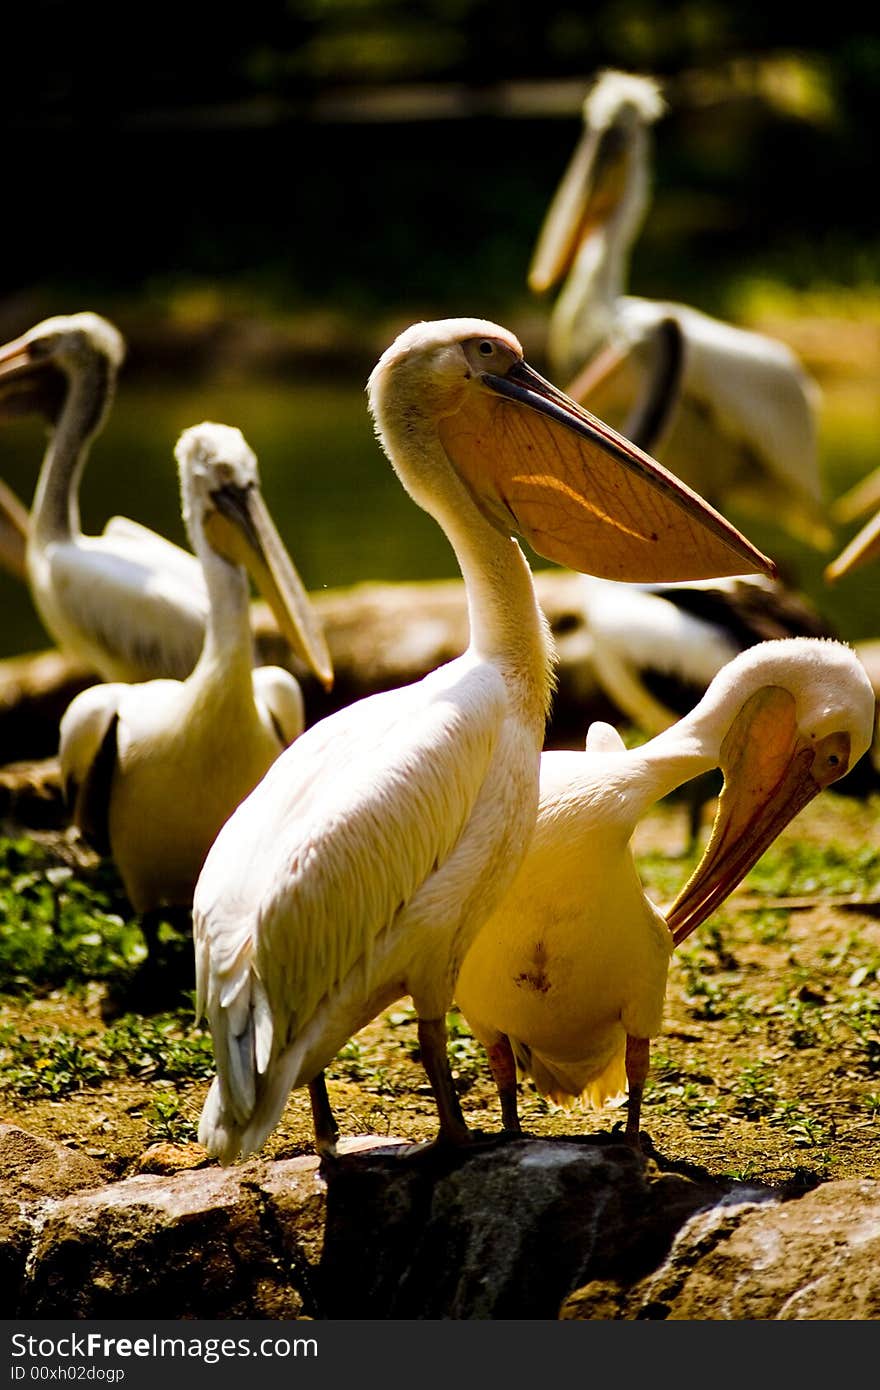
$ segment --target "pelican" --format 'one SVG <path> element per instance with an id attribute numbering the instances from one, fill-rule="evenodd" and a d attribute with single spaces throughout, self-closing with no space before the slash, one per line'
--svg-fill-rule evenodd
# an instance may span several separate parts
<path id="1" fill-rule="evenodd" d="M 805 597 L 779 581 L 758 574 L 666 585 L 623 585 L 584 575 L 580 582 L 590 665 L 598 685 L 626 718 L 646 734 L 657 735 L 694 707 L 720 669 L 740 652 L 762 641 L 792 636 L 831 637 L 838 635 Z M 718 794 L 716 770 L 688 781 L 682 792 L 688 816 L 688 851 L 697 848 L 705 803 Z M 855 791 L 854 776 L 865 791 L 863 765 L 839 787 Z"/>
<path id="2" fill-rule="evenodd" d="M 880 554 L 880 511 L 879 509 L 825 569 L 825 582 L 832 584 L 867 564 L 875 562 Z M 875 792 L 880 784 L 880 644 L 875 639 L 853 644 L 866 669 L 877 699 L 877 712 L 870 758 L 865 760 L 868 765 L 863 781 L 867 792 Z M 874 491 L 880 491 L 880 469 L 867 480 Z"/>
<path id="3" fill-rule="evenodd" d="M 764 642 L 740 654 L 715 677 L 698 706 L 678 723 L 639 748 L 628 751 L 610 724 L 592 724 L 583 751 L 545 752 L 541 759 L 539 811 L 531 843 L 513 884 L 466 954 L 454 994 L 475 1036 L 486 1046 L 499 1093 L 504 1127 L 518 1131 L 516 1065 L 551 1100 L 568 1106 L 578 1098 L 597 1108 L 629 1088 L 625 1139 L 639 1148 L 640 1108 L 650 1057 L 650 1039 L 661 1030 L 667 968 L 672 951 L 721 904 L 786 824 L 822 789 L 844 774 L 870 746 L 875 695 L 861 664 L 848 646 L 832 640 L 796 638 Z M 644 892 L 629 844 L 638 821 L 655 802 L 686 780 L 716 766 L 725 776 L 713 833 L 702 859 L 673 904 L 662 913 Z"/>
<path id="4" fill-rule="evenodd" d="M 420 1052 L 437 1104 L 442 1140 L 460 1144 L 469 1139 L 447 1060 L 445 1016 L 459 966 L 474 933 L 508 883 L 527 845 L 537 806 L 539 757 L 553 681 L 552 639 L 536 600 L 531 571 L 512 533 L 516 529 L 544 556 L 566 565 L 629 578 L 727 571 L 771 564 L 678 481 L 532 371 L 512 333 L 481 319 L 454 319 L 411 326 L 385 351 L 369 379 L 369 404 L 380 441 L 410 497 L 439 523 L 453 547 L 464 578 L 470 625 L 470 644 L 460 657 L 411 685 L 363 699 L 317 723 L 289 748 L 225 824 L 208 855 L 193 896 L 198 1011 L 209 1019 L 217 1070 L 202 1112 L 199 1141 L 224 1164 L 258 1150 L 277 1123 L 291 1089 L 309 1084 L 318 1152 L 332 1154 L 337 1135 L 322 1070 L 346 1041 L 393 1000 L 410 993 L 417 1011 Z"/>
<path id="5" fill-rule="evenodd" d="M 108 320 L 89 312 L 46 320 L 0 350 L 0 415 L 38 409 L 50 421 L 50 437 L 31 510 L 26 562 L 32 597 L 43 623 L 59 646 L 107 681 L 140 682 L 157 677 L 186 678 L 196 664 L 203 646 L 209 601 L 201 566 L 193 555 L 131 519 L 112 517 L 101 536 L 84 536 L 79 525 L 78 489 L 89 448 L 106 419 L 124 352 L 123 337 Z M 320 677 L 326 686 L 331 676 L 330 662 L 318 624 L 301 597 L 298 605 L 313 656 L 320 656 Z"/>
<path id="6" fill-rule="evenodd" d="M 823 511 L 817 435 L 818 389 L 787 345 L 717 320 L 689 306 L 625 295 L 629 252 L 642 223 L 648 198 L 649 130 L 665 109 L 658 85 L 650 78 L 614 71 L 601 72 L 584 101 L 584 132 L 548 210 L 529 269 L 529 288 L 543 294 L 568 275 L 551 315 L 548 347 L 551 366 L 558 377 L 569 380 L 568 393 L 611 419 L 619 420 L 622 403 L 633 398 L 644 373 L 651 335 L 661 317 L 675 317 L 684 335 L 685 351 L 679 402 L 666 439 L 656 452 L 678 475 L 713 501 L 773 515 L 809 544 L 826 547 L 831 539 Z"/>
<path id="7" fill-rule="evenodd" d="M 64 786 L 76 824 L 87 839 L 112 853 L 132 905 L 139 914 L 174 905 L 188 906 L 206 853 L 227 817 L 304 727 L 303 698 L 296 678 L 278 667 L 253 668 L 249 623 L 248 567 L 270 603 L 282 631 L 318 673 L 324 670 L 325 650 L 310 648 L 311 616 L 301 585 L 261 497 L 256 458 L 238 429 L 207 422 L 184 431 L 175 447 L 186 530 L 203 574 L 209 602 L 203 649 L 193 672 L 183 681 L 159 679 L 140 684 L 106 683 L 89 688 L 74 699 L 61 720 L 59 755 Z"/>
<path id="8" fill-rule="evenodd" d="M 720 669 L 742 651 L 762 641 L 792 636 L 834 637 L 838 635 L 806 597 L 777 580 L 756 574 L 664 585 L 622 585 L 586 575 L 579 582 L 595 677 L 607 695 L 628 719 L 645 733 L 657 734 L 693 708 Z"/>

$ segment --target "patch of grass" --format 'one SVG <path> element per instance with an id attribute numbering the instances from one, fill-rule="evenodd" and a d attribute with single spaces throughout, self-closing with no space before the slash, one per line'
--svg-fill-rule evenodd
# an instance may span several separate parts
<path id="1" fill-rule="evenodd" d="M 867 848 L 856 850 L 832 843 L 819 845 L 806 841 L 789 840 L 770 847 L 751 871 L 745 881 L 750 891 L 769 896 L 782 897 L 803 894 L 839 895 L 857 893 L 872 897 L 880 888 L 880 851 Z"/>
<path id="2" fill-rule="evenodd" d="M 648 896 L 659 905 L 668 905 L 674 898 L 689 876 L 697 861 L 696 854 L 691 854 L 677 858 L 671 858 L 667 853 L 649 851 L 636 855 L 637 869 Z"/>
<path id="3" fill-rule="evenodd" d="M 185 1113 L 179 1097 L 172 1093 L 163 1092 L 155 1096 L 148 1106 L 146 1114 L 149 1139 L 154 1142 L 161 1141 L 176 1143 L 196 1142 L 197 1138 L 197 1127 Z"/>
<path id="4" fill-rule="evenodd" d="M 731 1108 L 732 1113 L 751 1120 L 768 1117 L 777 1110 L 778 1102 L 773 1080 L 772 1071 L 768 1064 L 760 1062 L 743 1067 L 735 1087 L 734 1099 Z"/>
<path id="5" fill-rule="evenodd" d="M 0 839 L 0 993 L 75 985 L 90 980 L 104 980 L 131 971 L 145 956 L 144 940 L 136 921 L 121 916 L 118 886 L 112 872 L 99 872 L 87 879 L 55 860 L 45 849 L 28 839 Z"/>
<path id="6" fill-rule="evenodd" d="M 785 909 L 765 909 L 749 915 L 749 924 L 751 932 L 759 943 L 763 945 L 770 945 L 784 942 L 789 939 L 790 914 Z"/>
<path id="7" fill-rule="evenodd" d="M 0 1035 L 0 1090 L 24 1097 L 59 1097 L 119 1076 L 145 1080 L 193 1081 L 213 1076 L 214 1064 L 210 1035 L 193 1025 L 191 1016 L 184 1011 L 146 1018 L 129 1014 L 110 1029 L 77 1035 L 57 1029 L 42 1032 L 35 1037 L 26 1037 L 8 1027 Z"/>
<path id="8" fill-rule="evenodd" d="M 846 1011 L 845 1018 L 859 1045 L 862 1063 L 870 1073 L 880 1072 L 880 999 L 861 992 Z"/>

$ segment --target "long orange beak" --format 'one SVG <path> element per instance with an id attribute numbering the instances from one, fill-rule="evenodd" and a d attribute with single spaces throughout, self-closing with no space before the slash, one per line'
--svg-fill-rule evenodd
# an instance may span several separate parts
<path id="1" fill-rule="evenodd" d="M 58 399 L 64 388 L 63 378 L 58 368 L 48 359 L 34 356 L 30 340 L 23 336 L 0 348 L 0 418 L 8 419 L 36 412 L 53 415 L 58 405 Z"/>
<path id="2" fill-rule="evenodd" d="M 0 348 L 0 379 L 5 379 L 31 369 L 34 365 L 30 342 L 27 337 L 21 337 Z"/>
<path id="3" fill-rule="evenodd" d="M 581 136 L 544 219 L 528 273 L 528 285 L 533 292 L 542 293 L 553 287 L 568 271 L 582 242 L 594 228 L 603 224 L 615 211 L 625 191 L 628 153 L 619 131 L 608 129 L 600 131 L 585 130 Z"/>
<path id="4" fill-rule="evenodd" d="M 241 488 L 226 484 L 212 493 L 215 509 L 204 522 L 205 533 L 212 546 L 229 561 L 246 567 L 269 604 L 283 633 L 293 650 L 315 674 L 327 690 L 332 687 L 334 675 L 332 661 L 324 635 L 305 588 L 275 527 L 258 487 Z"/>
<path id="5" fill-rule="evenodd" d="M 833 502 L 830 509 L 833 519 L 839 523 L 845 524 L 856 520 L 880 507 L 880 467 L 862 479 L 848 491 Z"/>
<path id="6" fill-rule="evenodd" d="M 784 827 L 825 787 L 849 770 L 850 740 L 848 733 L 834 733 L 814 743 L 798 734 L 794 696 L 778 686 L 756 692 L 744 706 L 723 742 L 720 763 L 725 777 L 712 834 L 700 863 L 665 915 L 676 946 L 708 918 L 741 881 Z"/>
<path id="7" fill-rule="evenodd" d="M 26 507 L 2 479 L 0 479 L 0 566 L 17 579 L 25 580 L 27 575 L 26 560 L 26 551 L 29 528 L 29 515 Z"/>
<path id="8" fill-rule="evenodd" d="M 467 391 L 459 408 L 436 424 L 444 449 L 486 515 L 501 528 L 520 532 L 541 555 L 573 569 L 606 578 L 642 582 L 689 580 L 755 572 L 776 575 L 775 564 L 709 505 L 660 464 L 540 376 L 523 361 L 515 362 L 504 376 L 484 372 L 479 381 L 487 389 Z"/>
<path id="9" fill-rule="evenodd" d="M 836 559 L 827 566 L 824 576 L 827 582 L 832 583 L 850 572 L 876 559 L 880 553 L 880 510 L 848 544 Z"/>

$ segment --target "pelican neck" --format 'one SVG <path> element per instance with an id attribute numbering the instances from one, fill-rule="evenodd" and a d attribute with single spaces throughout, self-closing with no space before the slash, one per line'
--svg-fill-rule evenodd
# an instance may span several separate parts
<path id="1" fill-rule="evenodd" d="M 87 365 L 67 373 L 68 384 L 60 410 L 51 428 L 32 508 L 32 541 L 40 546 L 52 541 L 68 539 L 80 530 L 79 487 L 90 444 L 102 425 L 111 400 L 115 382 L 114 372 L 106 358 L 95 356 Z"/>

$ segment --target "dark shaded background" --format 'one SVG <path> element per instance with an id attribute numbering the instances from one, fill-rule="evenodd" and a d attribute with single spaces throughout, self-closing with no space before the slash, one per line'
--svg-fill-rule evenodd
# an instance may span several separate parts
<path id="1" fill-rule="evenodd" d="M 0 293 L 5 302 L 33 289 L 74 302 L 110 295 L 161 297 L 190 278 L 234 287 L 252 302 L 291 310 L 333 306 L 356 318 L 391 309 L 499 314 L 525 299 L 524 274 L 537 226 L 576 136 L 578 105 L 589 76 L 604 64 L 652 72 L 664 80 L 672 108 L 657 141 L 656 204 L 639 245 L 632 283 L 636 292 L 683 295 L 711 310 L 720 308 L 726 279 L 745 264 L 798 286 L 823 280 L 855 284 L 876 273 L 878 204 L 873 131 L 880 66 L 880 29 L 861 7 L 621 0 L 592 4 L 439 0 L 418 6 L 399 0 L 265 0 L 235 7 L 177 3 L 114 7 L 40 0 L 4 15 L 2 109 L 6 210 Z"/>

